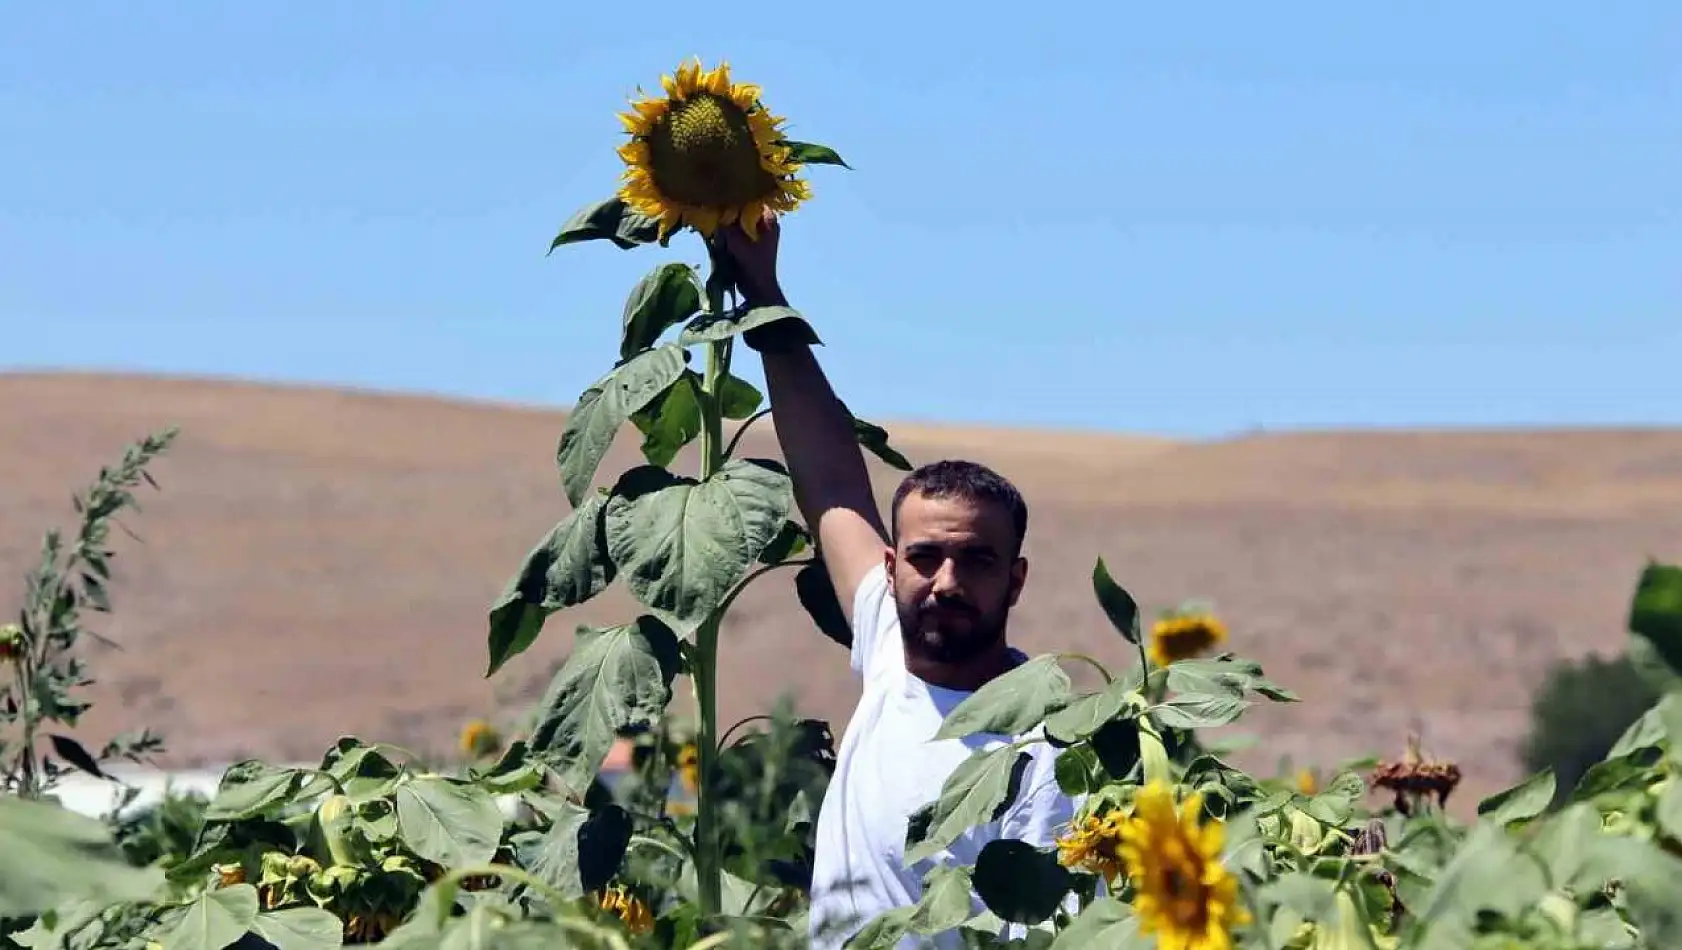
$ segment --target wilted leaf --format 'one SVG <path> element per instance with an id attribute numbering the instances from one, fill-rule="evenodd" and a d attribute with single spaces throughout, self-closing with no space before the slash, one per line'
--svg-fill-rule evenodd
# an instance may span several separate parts
<path id="1" fill-rule="evenodd" d="M 164 874 L 156 868 L 132 868 L 103 823 L 55 805 L 0 794 L 0 917 L 33 915 L 76 900 L 107 903 L 150 899 L 164 882 Z"/>
<path id="2" fill-rule="evenodd" d="M 608 549 L 633 596 L 676 631 L 687 634 L 703 623 L 778 532 L 794 500 L 789 477 L 777 464 L 757 459 L 735 459 L 701 483 L 649 465 L 628 470 L 616 486 L 605 512 Z"/>
<path id="3" fill-rule="evenodd" d="M 421 857 L 449 868 L 487 864 L 495 855 L 502 829 L 502 815 L 491 795 L 479 787 L 439 777 L 422 776 L 400 785 L 395 794 L 395 804 L 401 838 L 408 848 Z"/>
<path id="4" fill-rule="evenodd" d="M 574 650 L 554 679 L 541 703 L 528 745 L 532 755 L 550 764 L 569 788 L 586 789 L 595 778 L 619 731 L 656 724 L 671 698 L 671 683 L 679 667 L 679 645 L 672 631 L 654 617 L 644 615 L 631 623 L 608 628 L 579 627 Z"/>
<path id="5" fill-rule="evenodd" d="M 1058 657 L 1052 653 L 1035 657 L 986 683 L 949 712 L 935 735 L 936 740 L 960 738 L 979 733 L 994 733 L 1009 737 L 1019 736 L 1043 721 L 1048 713 L 1063 708 L 1070 699 L 1070 679 L 1058 664 Z"/>
<path id="6" fill-rule="evenodd" d="M 627 420 L 675 382 L 685 370 L 685 356 L 681 346 L 668 344 L 639 354 L 602 377 L 584 391 L 568 416 L 557 447 L 557 461 L 566 495 L 575 508 L 581 505 L 599 465 Z"/>
<path id="7" fill-rule="evenodd" d="M 74 767 L 90 775 L 107 780 L 113 780 L 100 766 L 95 758 L 77 741 L 70 737 L 58 734 L 50 734 L 49 739 L 56 754 Z"/>

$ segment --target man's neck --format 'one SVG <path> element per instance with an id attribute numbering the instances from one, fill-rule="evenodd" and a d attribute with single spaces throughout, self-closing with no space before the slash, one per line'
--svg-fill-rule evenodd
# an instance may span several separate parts
<path id="1" fill-rule="evenodd" d="M 1015 665 L 1015 653 L 1001 641 L 983 654 L 959 663 L 945 663 L 907 654 L 905 664 L 908 671 L 929 685 L 951 690 L 972 692 L 1011 669 Z"/>

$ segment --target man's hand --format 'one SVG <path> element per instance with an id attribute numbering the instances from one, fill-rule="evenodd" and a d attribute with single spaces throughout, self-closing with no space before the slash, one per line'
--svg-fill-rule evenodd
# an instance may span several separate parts
<path id="1" fill-rule="evenodd" d="M 749 307 L 772 306 L 787 306 L 787 301 L 778 282 L 777 261 L 780 237 L 780 226 L 774 213 L 768 210 L 763 213 L 757 229 L 757 239 L 750 238 L 739 224 L 721 229 L 719 235 L 721 245 L 733 263 L 738 285 Z"/>
<path id="2" fill-rule="evenodd" d="M 772 418 L 805 523 L 814 536 L 844 613 L 851 619 L 854 594 L 865 575 L 884 562 L 886 535 L 851 417 L 832 390 L 807 341 L 808 330 L 799 318 L 785 317 L 743 333 L 743 342 L 762 353 Z M 776 273 L 780 231 L 775 216 L 768 212 L 758 226 L 758 240 L 750 239 L 737 224 L 721 231 L 719 242 L 736 270 L 737 281 L 749 306 L 788 306 Z"/>

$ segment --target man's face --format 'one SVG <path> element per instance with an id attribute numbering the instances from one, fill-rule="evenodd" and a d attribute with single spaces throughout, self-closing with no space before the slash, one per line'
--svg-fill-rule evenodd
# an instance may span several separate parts
<path id="1" fill-rule="evenodd" d="M 1009 513 L 1001 507 L 954 497 L 932 498 L 913 493 L 905 497 L 898 516 L 898 536 L 895 548 L 887 554 L 887 568 L 908 652 L 938 663 L 960 663 L 982 654 L 1003 640 L 1009 611 L 1015 605 L 1026 577 L 1026 562 L 1016 555 L 1017 542 Z"/>

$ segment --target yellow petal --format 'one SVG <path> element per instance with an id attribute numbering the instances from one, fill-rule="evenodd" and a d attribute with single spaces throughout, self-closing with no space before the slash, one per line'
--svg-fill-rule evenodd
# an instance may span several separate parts
<path id="1" fill-rule="evenodd" d="M 752 201 L 741 209 L 740 222 L 743 230 L 751 240 L 758 241 L 758 229 L 765 208 L 759 201 Z"/>
<path id="2" fill-rule="evenodd" d="M 728 96 L 734 104 L 745 111 L 753 108 L 762 94 L 762 89 L 759 85 L 743 83 L 734 85 Z"/>
<path id="3" fill-rule="evenodd" d="M 708 208 L 691 208 L 685 214 L 685 219 L 698 231 L 706 237 L 710 237 L 717 231 L 719 223 L 719 213 L 716 209 Z"/>
<path id="4" fill-rule="evenodd" d="M 731 87 L 730 78 L 730 68 L 727 62 L 721 62 L 715 69 L 708 73 L 702 85 L 705 91 L 721 97 L 728 95 Z"/>
<path id="5" fill-rule="evenodd" d="M 617 148 L 616 152 L 623 161 L 631 165 L 646 165 L 650 162 L 649 147 L 646 141 L 639 139 L 635 139 Z"/>
<path id="6" fill-rule="evenodd" d="M 699 58 L 681 64 L 677 71 L 676 84 L 678 91 L 675 98 L 687 99 L 697 91 L 701 68 Z"/>

